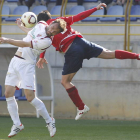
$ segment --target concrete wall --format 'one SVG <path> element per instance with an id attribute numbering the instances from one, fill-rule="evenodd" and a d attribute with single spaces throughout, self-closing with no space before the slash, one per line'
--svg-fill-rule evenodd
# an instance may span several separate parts
<path id="1" fill-rule="evenodd" d="M 90 108 L 90 112 L 82 118 L 86 119 L 113 119 L 140 120 L 140 97 L 139 93 L 140 89 L 140 77 L 139 79 L 140 72 L 139 70 L 140 66 L 140 62 L 137 60 L 106 60 L 94 58 L 90 60 L 84 60 L 83 64 L 83 68 L 79 70 L 79 71 L 74 78 L 73 81 L 78 90 L 80 95 L 86 105 L 87 104 Z M 46 57 L 52 68 L 52 72 L 54 81 L 55 105 L 55 114 L 54 114 L 56 118 L 75 118 L 76 113 L 76 109 L 67 94 L 65 90 L 60 83 L 61 79 L 61 74 L 64 61 L 64 53 L 55 52 L 55 49 L 52 47 L 46 51 Z M 112 50 L 119 49 L 123 49 L 123 36 L 84 36 L 89 40 L 101 45 L 108 49 Z M 121 27 L 93 27 L 95 26 L 90 27 L 76 26 L 72 26 L 76 29 L 81 32 L 88 33 L 123 33 L 125 30 Z M 8 49 L 8 52 L 4 49 L 0 51 L 0 65 L 1 63 L 0 72 L 0 84 L 4 84 L 4 79 L 9 62 L 15 51 L 15 49 Z M 35 115 L 35 110 L 31 107 L 29 103 L 20 101 L 19 106 L 20 114 L 25 115 Z M 137 53 L 140 52 L 139 42 L 137 42 L 140 36 L 131 36 L 131 46 L 133 46 L 132 51 Z M 8 114 L 5 102 L 0 101 L 0 115 L 4 115 Z M 138 33 L 140 27 L 134 27 L 132 32 Z M 3 26 L 2 30 L 10 32 L 11 31 L 9 27 L 5 27 Z M 50 109 L 50 103 L 45 101 L 47 108 Z M 22 36 L 12 36 L 12 38 L 20 39 Z M 11 30 L 14 32 L 18 31 L 16 26 Z M 40 70 L 40 76 L 45 73 Z"/>

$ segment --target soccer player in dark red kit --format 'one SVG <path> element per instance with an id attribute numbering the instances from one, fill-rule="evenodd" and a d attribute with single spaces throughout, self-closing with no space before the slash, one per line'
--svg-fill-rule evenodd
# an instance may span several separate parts
<path id="1" fill-rule="evenodd" d="M 71 25 L 75 22 L 82 20 L 87 17 L 91 15 L 94 12 L 101 9 L 107 5 L 103 3 L 101 3 L 96 7 L 92 9 L 88 10 L 87 10 L 76 15 L 68 17 L 58 17 L 65 20 L 67 24 L 67 29 L 66 31 L 52 37 L 52 45 L 57 49 L 55 50 L 61 52 L 65 53 L 64 58 L 65 56 L 65 62 L 63 68 L 62 74 L 62 78 L 61 82 L 64 87 L 66 90 L 69 96 L 77 108 L 77 114 L 75 118 L 75 120 L 77 120 L 81 118 L 85 113 L 89 111 L 89 107 L 85 105 L 80 97 L 77 89 L 71 81 L 77 72 L 82 66 L 83 60 L 85 59 L 89 59 L 95 57 L 95 58 L 112 59 L 116 58 L 117 59 L 138 59 L 139 61 L 140 57 L 139 54 L 129 52 L 121 50 L 110 51 L 94 43 L 88 41 L 78 32 L 71 28 Z M 56 19 L 51 19 L 51 14 L 47 11 L 42 11 L 38 16 L 38 21 L 47 19 L 45 21 L 49 24 L 55 20 Z M 40 59 L 37 63 L 38 68 L 43 68 L 43 63 L 47 63 L 47 62 L 44 57 L 45 52 L 40 55 Z M 51 31 L 50 34 L 52 34 Z"/>

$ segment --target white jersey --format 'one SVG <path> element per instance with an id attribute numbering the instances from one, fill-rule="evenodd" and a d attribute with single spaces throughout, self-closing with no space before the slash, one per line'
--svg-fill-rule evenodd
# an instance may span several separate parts
<path id="1" fill-rule="evenodd" d="M 36 59 L 39 54 L 43 52 L 48 48 L 51 46 L 52 42 L 50 38 L 48 37 L 47 37 L 46 33 L 45 28 L 48 24 L 46 22 L 42 21 L 40 21 L 32 30 L 28 32 L 27 36 L 24 39 L 23 37 L 23 41 L 28 42 L 30 42 L 31 40 L 32 48 L 28 47 L 24 47 L 24 48 L 19 47 L 18 50 L 20 52 L 22 52 L 22 56 L 20 57 L 23 57 L 26 61 L 27 62 L 32 63 L 32 64 L 36 63 Z"/>

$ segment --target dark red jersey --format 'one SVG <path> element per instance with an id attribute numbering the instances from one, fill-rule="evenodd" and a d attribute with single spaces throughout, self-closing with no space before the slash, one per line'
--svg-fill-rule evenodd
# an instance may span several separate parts
<path id="1" fill-rule="evenodd" d="M 66 17 L 58 17 L 66 21 L 67 24 L 66 31 L 60 33 L 52 37 L 52 44 L 56 49 L 56 51 L 64 52 L 65 53 L 69 47 L 70 45 L 76 37 L 78 37 L 82 38 L 82 35 L 78 32 L 71 28 L 71 25 L 75 22 L 77 22 L 84 19 L 90 15 L 98 9 L 96 8 L 92 8 L 94 9 L 87 10 L 78 14 L 74 16 Z M 47 21 L 47 24 L 49 24 L 55 20 L 56 19 L 51 19 Z M 44 56 L 44 54 L 41 54 L 40 57 L 43 58 Z"/>

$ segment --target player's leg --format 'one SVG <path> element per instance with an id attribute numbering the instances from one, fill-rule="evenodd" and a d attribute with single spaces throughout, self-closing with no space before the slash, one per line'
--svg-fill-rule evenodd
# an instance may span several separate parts
<path id="1" fill-rule="evenodd" d="M 81 40 L 80 38 L 76 38 L 69 49 L 66 53 L 64 57 L 65 57 L 65 61 L 62 74 L 62 78 L 61 82 L 64 87 L 66 90 L 70 98 L 76 106 L 78 108 L 78 112 L 76 118 L 75 118 L 76 120 L 80 119 L 80 117 L 90 109 L 85 105 L 80 97 L 77 89 L 71 82 L 76 73 L 82 66 L 83 61 L 84 57 L 84 53 L 85 49 L 83 44 L 84 43 L 79 41 Z"/>
<path id="2" fill-rule="evenodd" d="M 76 73 L 70 73 L 72 74 L 62 75 L 61 85 L 62 84 L 68 93 L 69 96 L 73 102 L 79 110 L 83 110 L 84 109 L 84 105 L 85 105 L 81 99 L 78 92 L 77 88 L 75 87 L 73 83 L 71 83 L 72 79 Z"/>
<path id="3" fill-rule="evenodd" d="M 35 66 L 36 65 L 27 63 L 23 60 L 18 58 L 18 61 L 20 61 L 20 64 L 17 69 L 20 80 L 21 78 L 20 88 L 23 88 L 24 90 L 24 92 L 28 101 L 36 108 L 36 111 L 37 109 L 39 113 L 45 120 L 47 124 L 48 122 L 48 125 L 52 128 L 50 132 L 50 136 L 54 136 L 54 135 L 56 131 L 55 124 L 55 120 L 50 117 L 46 108 L 43 102 L 35 96 L 34 89 L 35 91 Z M 52 127 L 53 125 L 53 129 Z"/>
<path id="4" fill-rule="evenodd" d="M 28 101 L 34 106 L 41 116 L 45 119 L 46 123 L 50 123 L 48 122 L 52 121 L 51 117 L 50 117 L 46 108 L 44 104 L 40 99 L 36 97 L 34 92 L 35 88 L 35 66 L 36 65 L 28 64 L 24 66 L 25 67 L 21 69 L 20 72 L 20 76 L 22 80 L 21 83 L 21 87 L 24 89 L 25 95 Z"/>
<path id="5" fill-rule="evenodd" d="M 52 120 L 50 116 L 49 115 L 44 103 L 38 98 L 36 97 L 34 91 L 33 90 L 25 89 L 24 88 L 25 95 L 28 101 L 29 103 L 30 101 L 30 104 L 34 106 L 40 115 L 45 119 L 46 123 L 48 123 Z"/>
<path id="6" fill-rule="evenodd" d="M 18 109 L 17 100 L 16 102 L 14 94 L 16 89 L 16 88 L 12 86 L 6 85 L 5 86 L 5 95 L 7 103 L 7 107 L 12 120 L 13 120 L 13 123 L 17 126 L 21 125 L 20 119 L 19 118 Z"/>
<path id="7" fill-rule="evenodd" d="M 7 108 L 13 122 L 13 127 L 12 125 L 11 131 L 8 136 L 10 138 L 16 135 L 18 135 L 16 134 L 24 129 L 24 127 L 23 125 L 20 121 L 18 111 L 18 107 L 17 102 L 14 95 L 16 88 L 12 86 L 6 85 L 5 88 L 5 95 L 7 103 Z"/>
<path id="8" fill-rule="evenodd" d="M 38 112 L 44 119 L 46 122 L 48 129 L 50 133 L 50 136 L 53 137 L 55 135 L 56 131 L 55 123 L 55 119 L 50 117 L 48 112 L 46 108 L 44 103 L 38 98 L 36 97 L 33 90 L 28 89 L 24 89 L 24 92 L 28 101 L 30 102 L 30 104 L 34 106 Z"/>
<path id="9" fill-rule="evenodd" d="M 21 123 L 20 119 L 19 118 L 18 109 L 18 105 L 14 95 L 16 89 L 15 86 L 17 86 L 19 82 L 18 78 L 14 70 L 13 66 L 17 65 L 16 64 L 16 62 L 14 58 L 13 58 L 10 63 L 6 77 L 5 82 L 5 95 L 7 104 L 7 108 L 13 122 L 13 126 L 12 126 L 10 134 L 9 133 L 8 137 L 12 137 L 16 135 L 19 132 L 24 129 L 24 127 Z"/>
<path id="10" fill-rule="evenodd" d="M 99 56 L 98 57 L 98 58 L 109 59 L 114 59 L 115 57 L 115 51 L 111 51 L 106 49 L 103 49 L 103 50 Z"/>
<path id="11" fill-rule="evenodd" d="M 77 88 L 74 86 L 75 85 L 71 83 L 72 79 L 76 73 L 72 73 L 67 75 L 62 75 L 62 77 L 61 84 L 63 85 L 67 92 L 70 98 L 73 102 L 77 108 L 77 114 L 75 118 L 75 120 L 76 120 L 80 119 L 83 115 L 89 111 L 89 109 L 83 102 L 80 96 L 79 95 Z"/>
<path id="12" fill-rule="evenodd" d="M 129 51 L 119 50 L 111 51 L 104 48 L 102 52 L 98 57 L 98 58 L 109 59 L 115 59 L 113 58 L 120 59 L 138 59 L 139 60 L 140 59 L 140 55 L 135 53 L 127 52 Z"/>
<path id="13" fill-rule="evenodd" d="M 16 134 L 24 129 L 24 127 L 21 123 L 19 117 L 18 111 L 18 107 L 17 102 L 14 95 L 16 88 L 12 86 L 6 85 L 5 88 L 5 95 L 7 103 L 7 108 L 13 122 L 13 127 L 12 125 L 11 131 L 8 136 L 8 137 L 12 137 L 16 135 Z"/>

